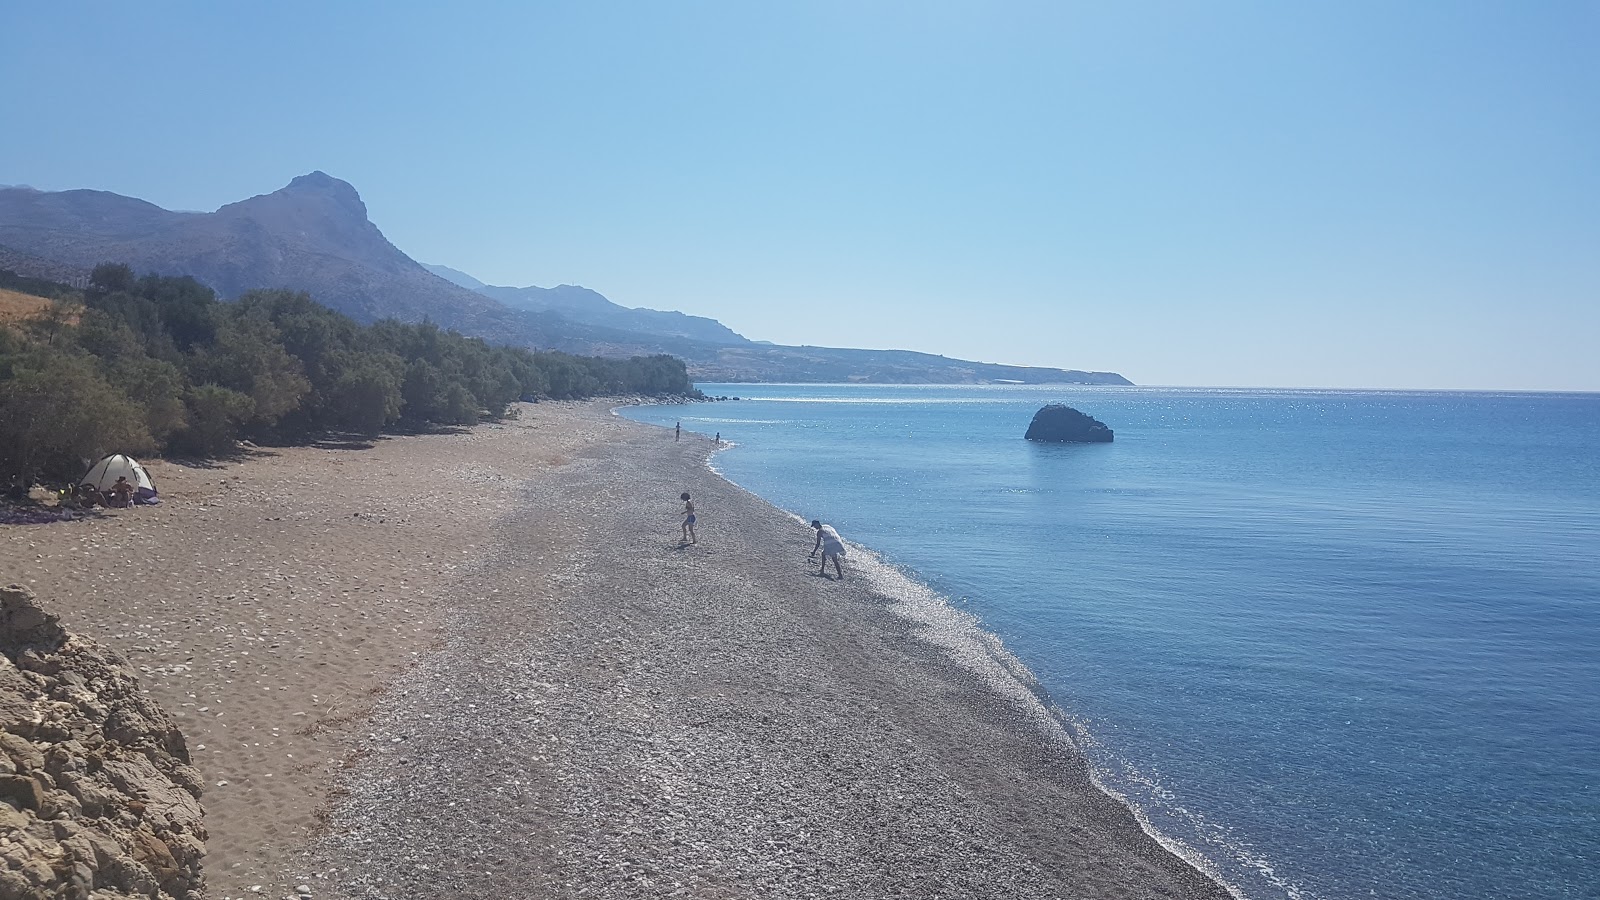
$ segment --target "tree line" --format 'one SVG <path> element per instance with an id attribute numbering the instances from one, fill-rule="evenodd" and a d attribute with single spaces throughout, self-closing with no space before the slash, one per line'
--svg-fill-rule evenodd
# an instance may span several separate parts
<path id="1" fill-rule="evenodd" d="M 87 463 L 106 453 L 218 456 L 233 451 L 241 439 L 272 444 L 297 444 L 328 433 L 373 434 L 460 425 L 504 417 L 512 403 L 522 399 L 573 399 L 608 395 L 697 396 L 682 361 L 666 355 L 615 360 L 498 346 L 429 324 L 383 320 L 366 327 L 296 291 L 259 289 L 227 303 L 191 277 L 138 276 L 124 264 L 96 266 L 85 291 L 0 271 L 0 286 L 54 299 L 48 312 L 15 328 L 0 327 L 0 472 L 65 481 L 77 478 Z"/>

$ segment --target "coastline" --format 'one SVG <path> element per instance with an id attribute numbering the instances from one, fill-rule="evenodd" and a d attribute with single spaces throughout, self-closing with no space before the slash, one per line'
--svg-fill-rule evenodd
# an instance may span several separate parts
<path id="1" fill-rule="evenodd" d="M 1225 890 L 1149 836 L 1129 808 L 1104 791 L 1018 667 L 994 657 L 1020 694 L 952 657 L 938 635 L 894 607 L 905 599 L 860 568 L 872 554 L 851 554 L 842 583 L 814 576 L 809 527 L 713 471 L 706 439 L 682 441 L 609 413 L 615 402 L 523 406 L 517 419 L 460 433 L 396 438 L 361 445 L 274 449 L 211 468 L 152 465 L 165 504 L 62 525 L 0 527 L 0 562 L 74 626 L 130 656 L 150 692 L 178 719 L 206 781 L 211 897 L 288 896 L 303 883 L 314 897 L 745 896 L 1228 897 Z M 702 542 L 678 548 L 678 491 L 695 493 Z M 984 633 L 952 625 L 961 642 Z"/>
<path id="2" fill-rule="evenodd" d="M 863 555 L 877 571 L 873 576 L 893 611 L 911 623 L 914 637 L 942 649 L 954 664 L 970 670 L 986 688 L 1025 711 L 1028 718 L 1051 739 L 1066 742 L 1066 752 L 1084 761 L 1090 782 L 1102 793 L 1125 808 L 1148 837 L 1222 888 L 1231 897 L 1244 900 L 1244 896 L 1202 853 L 1179 838 L 1162 832 L 1132 798 L 1115 788 L 1093 764 L 1083 744 L 1094 737 L 1060 707 L 1030 669 L 1006 647 L 1003 639 L 986 628 L 978 617 L 951 604 L 948 598 L 886 561 L 870 548 L 848 541 L 858 565 Z"/>
<path id="3" fill-rule="evenodd" d="M 1226 890 L 1148 835 L 1127 807 L 1094 784 L 1086 762 L 1034 697 L 1005 696 L 924 636 L 876 582 L 849 564 L 844 582 L 815 576 L 809 527 L 712 471 L 704 437 L 675 443 L 660 429 L 631 422 L 592 406 L 584 411 L 604 434 L 552 477 L 526 482 L 516 512 L 496 530 L 500 540 L 462 580 L 444 630 L 445 646 L 402 676 L 378 706 L 330 829 L 305 865 L 353 897 L 695 896 L 1228 897 Z M 678 547 L 677 495 L 693 492 L 700 524 L 700 544 Z"/>
<path id="4" fill-rule="evenodd" d="M 1069 753 L 1085 762 L 1091 784 L 1126 809 L 1146 835 L 1236 899 L 1244 900 L 1245 895 L 1199 850 L 1177 836 L 1163 832 L 1132 797 L 1113 786 L 1095 766 L 1083 742 L 1094 742 L 1094 736 L 1060 707 L 1034 673 L 976 615 L 950 602 L 950 598 L 879 554 L 875 549 L 847 539 L 854 568 L 865 569 L 891 610 L 911 624 L 915 638 L 942 649 L 954 664 L 967 669 L 987 688 L 1024 710 L 1049 739 L 1066 741 Z M 776 506 L 715 466 L 715 453 L 738 445 L 726 442 L 707 456 L 707 467 L 717 476 L 765 505 Z M 776 507 L 802 526 L 809 526 L 804 516 Z"/>

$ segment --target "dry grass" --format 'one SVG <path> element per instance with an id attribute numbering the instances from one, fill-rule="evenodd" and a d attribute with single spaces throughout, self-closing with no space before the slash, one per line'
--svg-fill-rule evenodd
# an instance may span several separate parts
<path id="1" fill-rule="evenodd" d="M 49 311 L 52 301 L 45 298 L 0 288 L 0 325 L 13 324 L 40 317 Z"/>

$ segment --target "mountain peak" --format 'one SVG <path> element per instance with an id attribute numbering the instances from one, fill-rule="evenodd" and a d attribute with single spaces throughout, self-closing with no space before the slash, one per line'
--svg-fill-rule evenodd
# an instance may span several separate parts
<path id="1" fill-rule="evenodd" d="M 346 182 L 331 176 L 320 170 L 315 170 L 309 173 L 293 178 L 286 189 L 343 190 L 354 191 L 353 186 Z"/>
<path id="2" fill-rule="evenodd" d="M 280 195 L 324 198 L 332 200 L 335 204 L 364 219 L 367 215 L 367 210 L 358 192 L 350 183 L 333 177 L 319 170 L 295 177 L 283 188 L 278 191 Z"/>

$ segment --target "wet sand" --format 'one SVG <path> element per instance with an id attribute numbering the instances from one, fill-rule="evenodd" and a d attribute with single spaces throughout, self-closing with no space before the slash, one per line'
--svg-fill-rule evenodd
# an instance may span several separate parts
<path id="1" fill-rule="evenodd" d="M 843 582 L 817 577 L 810 528 L 710 472 L 707 440 L 619 420 L 603 404 L 537 405 L 512 422 L 454 435 L 395 438 L 370 448 L 282 449 L 216 470 L 152 469 L 168 503 L 155 510 L 114 511 L 98 522 L 0 528 L 0 565 L 58 607 L 67 622 L 131 654 L 160 701 L 180 719 L 207 780 L 212 896 L 292 896 L 297 884 L 319 897 L 1224 897 L 1226 892 L 1143 834 L 1127 810 L 1091 785 L 1083 761 L 1026 690 L 1000 690 L 900 612 L 884 581 L 867 578 L 848 560 Z M 695 494 L 700 543 L 679 544 L 679 492 Z"/>

